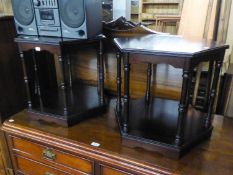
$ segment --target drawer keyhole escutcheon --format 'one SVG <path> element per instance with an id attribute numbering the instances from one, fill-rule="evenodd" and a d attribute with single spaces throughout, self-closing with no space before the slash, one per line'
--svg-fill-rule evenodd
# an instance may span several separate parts
<path id="1" fill-rule="evenodd" d="M 50 160 L 52 160 L 52 161 L 56 159 L 56 155 L 53 153 L 51 149 L 47 148 L 44 150 L 43 151 L 43 158 Z M 50 173 L 48 174 L 44 174 L 47 175 L 54 175 Z"/>
<path id="2" fill-rule="evenodd" d="M 56 175 L 48 172 L 47 173 L 46 171 L 45 175 Z"/>

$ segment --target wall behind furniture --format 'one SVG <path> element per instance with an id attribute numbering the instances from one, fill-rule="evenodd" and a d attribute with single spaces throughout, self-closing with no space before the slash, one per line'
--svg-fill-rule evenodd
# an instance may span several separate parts
<path id="1" fill-rule="evenodd" d="M 231 46 L 230 49 L 227 50 L 226 55 L 226 60 L 224 61 L 233 63 L 233 48 L 232 50 L 233 44 L 233 3 L 231 3 L 231 8 L 230 15 L 229 24 L 228 28 L 227 35 L 226 43 L 230 45 Z"/>
<path id="2" fill-rule="evenodd" d="M 116 19 L 122 16 L 129 20 L 130 20 L 130 16 L 131 10 L 130 6 L 131 4 L 130 0 L 113 0 L 113 19 Z"/>
<path id="3" fill-rule="evenodd" d="M 199 40 L 203 38 L 203 36 L 205 25 L 207 13 L 208 5 L 209 2 L 208 1 L 198 0 L 192 1 L 194 0 L 185 0 L 183 5 L 183 9 L 181 17 L 180 25 L 178 34 L 189 38 L 193 38 Z"/>
<path id="4" fill-rule="evenodd" d="M 10 15 L 14 13 L 12 11 L 11 0 L 0 0 L 0 16 L 6 15 Z"/>

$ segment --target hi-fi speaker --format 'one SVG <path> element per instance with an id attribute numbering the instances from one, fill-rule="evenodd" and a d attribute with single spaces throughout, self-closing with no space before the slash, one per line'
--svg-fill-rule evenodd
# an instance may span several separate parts
<path id="1" fill-rule="evenodd" d="M 14 16 L 16 28 L 18 34 L 29 35 L 38 35 L 36 23 L 34 9 L 31 0 L 12 0 L 12 3 Z"/>
<path id="2" fill-rule="evenodd" d="M 76 38 L 85 39 L 93 37 L 102 33 L 102 1 L 100 0 L 59 0 L 59 5 L 61 21 L 62 37 L 71 38 Z"/>

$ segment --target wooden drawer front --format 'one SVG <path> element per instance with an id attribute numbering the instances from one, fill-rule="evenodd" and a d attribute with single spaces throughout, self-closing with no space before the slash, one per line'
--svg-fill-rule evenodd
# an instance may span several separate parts
<path id="1" fill-rule="evenodd" d="M 105 166 L 101 166 L 101 175 L 133 175 L 133 174 L 126 172 L 124 172 L 124 171 L 113 168 L 112 168 Z"/>
<path id="2" fill-rule="evenodd" d="M 65 172 L 63 172 L 54 168 L 48 166 L 41 163 L 36 162 L 26 158 L 19 156 L 14 157 L 16 158 L 17 168 L 18 168 L 17 171 L 19 171 L 23 173 L 23 174 L 32 175 L 69 175 Z"/>
<path id="3" fill-rule="evenodd" d="M 47 147 L 27 141 L 19 138 L 13 137 L 12 136 L 13 148 L 13 152 L 19 155 L 21 155 L 40 162 L 57 167 L 61 170 L 61 166 L 58 165 L 64 165 L 73 169 L 68 172 L 72 172 L 76 170 L 83 172 L 86 174 L 93 174 L 93 162 L 88 160 L 65 153 L 59 151 L 54 149 L 48 149 Z"/>

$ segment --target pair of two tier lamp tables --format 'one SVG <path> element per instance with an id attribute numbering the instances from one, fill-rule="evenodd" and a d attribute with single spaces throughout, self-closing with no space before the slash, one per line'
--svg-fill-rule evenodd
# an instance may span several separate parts
<path id="1" fill-rule="evenodd" d="M 127 37 L 117 38 L 113 41 L 117 50 L 117 86 L 116 117 L 118 122 L 123 144 L 134 147 L 141 147 L 174 157 L 179 157 L 186 153 L 191 148 L 211 136 L 212 130 L 212 117 L 220 71 L 223 62 L 225 51 L 229 46 L 210 41 L 194 42 L 178 36 L 155 34 L 150 34 L 134 37 Z M 105 36 L 101 35 L 95 38 L 84 40 L 77 40 L 56 38 L 40 37 L 19 37 L 15 39 L 19 47 L 24 70 L 24 77 L 27 89 L 28 109 L 32 112 L 38 112 L 42 115 L 38 118 L 56 122 L 65 126 L 70 126 L 93 115 L 97 116 L 101 113 L 106 112 L 106 103 L 104 95 L 104 76 L 103 43 Z M 38 75 L 38 69 L 37 60 L 34 53 L 33 58 L 35 83 L 34 90 L 36 89 L 39 105 L 33 105 L 32 100 L 27 71 L 24 58 L 24 51 L 33 50 L 33 52 L 45 50 L 57 55 L 59 60 L 62 80 L 57 90 L 41 93 Z M 183 70 L 183 80 L 180 101 L 158 98 L 153 98 L 151 91 L 152 64 L 168 64 Z M 96 49 L 97 57 L 98 79 L 98 86 L 96 87 L 85 85 L 73 84 L 72 80 L 71 61 L 69 57 L 70 53 L 75 51 L 80 45 L 93 45 Z M 205 91 L 205 99 L 203 110 L 199 110 L 194 107 L 191 102 L 190 97 L 192 93 L 192 79 L 195 69 L 201 62 L 208 62 L 208 76 Z M 147 87 L 145 99 L 130 99 L 130 65 L 138 63 L 143 63 L 148 64 L 147 77 Z M 122 65 L 124 65 L 124 80 L 122 80 Z M 124 91 L 122 94 L 122 81 L 124 81 Z"/>

